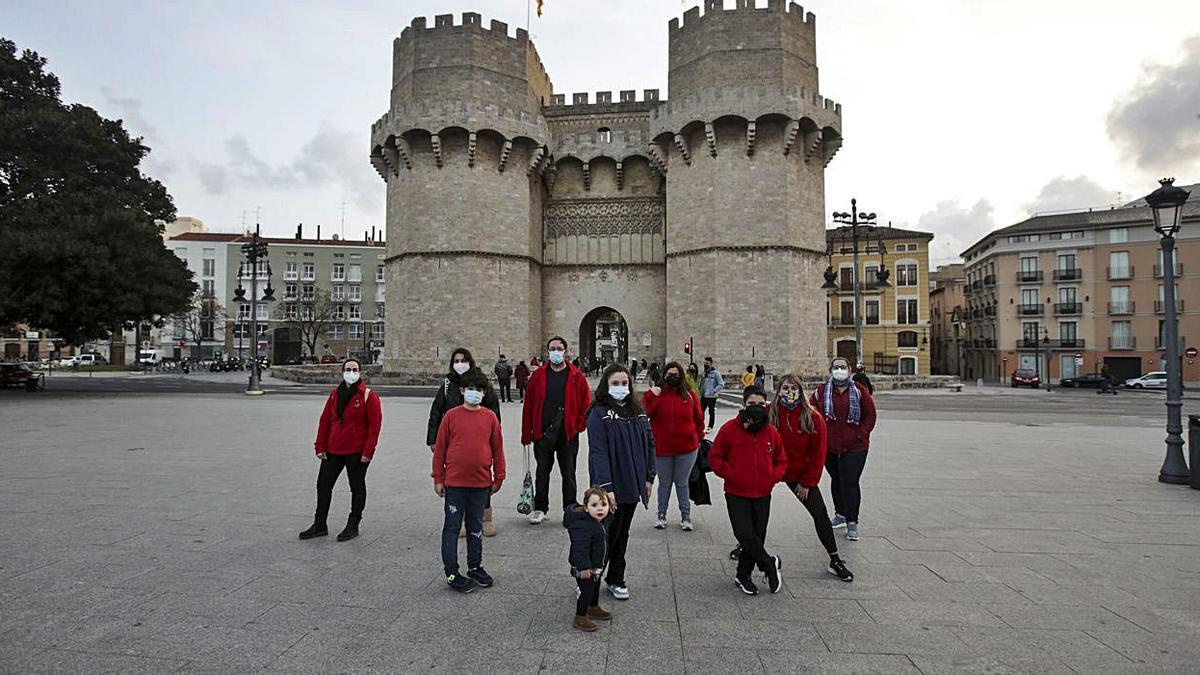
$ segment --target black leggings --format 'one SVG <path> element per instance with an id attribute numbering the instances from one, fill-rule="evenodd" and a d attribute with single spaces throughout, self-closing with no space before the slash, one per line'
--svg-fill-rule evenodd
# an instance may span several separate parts
<path id="1" fill-rule="evenodd" d="M 807 499 L 800 500 L 813 519 L 816 532 L 820 541 L 831 557 L 836 556 L 838 551 L 833 530 L 827 510 L 818 486 L 809 489 Z M 795 494 L 799 483 L 787 483 L 790 490 Z"/>
<path id="2" fill-rule="evenodd" d="M 590 579 L 584 579 L 576 576 L 579 592 L 579 594 L 576 605 L 576 616 L 585 616 L 589 607 L 597 607 L 599 603 L 599 595 L 601 582 L 600 575 L 593 573 Z"/>
<path id="3" fill-rule="evenodd" d="M 607 543 L 609 557 L 605 582 L 610 586 L 625 585 L 625 574 L 627 565 L 626 552 L 632 519 L 639 504 L 619 504 L 612 521 L 609 525 Z"/>
<path id="4" fill-rule="evenodd" d="M 746 498 L 726 493 L 725 497 L 732 530 L 739 544 L 740 552 L 737 567 L 737 576 L 743 578 L 749 577 L 755 566 L 765 573 L 774 566 L 773 557 L 765 550 L 765 541 L 770 513 L 771 495 L 758 498 Z"/>
<path id="5" fill-rule="evenodd" d="M 361 461 L 361 453 L 343 455 L 327 453 L 327 459 L 321 461 L 317 482 L 317 497 L 316 520 L 324 521 L 327 517 L 331 502 L 333 488 L 344 467 L 345 468 L 351 491 L 351 518 L 360 519 L 365 506 L 367 493 L 365 483 L 365 475 L 370 464 Z"/>
<path id="6" fill-rule="evenodd" d="M 842 515 L 849 522 L 858 523 L 861 498 L 859 483 L 867 458 L 868 451 L 855 451 L 839 454 L 829 453 L 826 458 L 826 469 L 830 476 L 832 497 L 836 513 Z"/>

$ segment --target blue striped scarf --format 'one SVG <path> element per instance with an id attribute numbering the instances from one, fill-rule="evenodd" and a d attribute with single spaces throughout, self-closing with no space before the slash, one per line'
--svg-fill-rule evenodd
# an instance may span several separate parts
<path id="1" fill-rule="evenodd" d="M 848 422 L 852 424 L 858 424 L 860 420 L 861 414 L 860 395 L 857 387 L 853 381 L 849 381 L 849 392 L 850 402 Z M 824 389 L 824 394 L 823 398 L 825 418 L 829 421 L 836 421 L 833 404 L 833 390 L 836 385 L 836 381 L 831 377 L 828 381 Z"/>

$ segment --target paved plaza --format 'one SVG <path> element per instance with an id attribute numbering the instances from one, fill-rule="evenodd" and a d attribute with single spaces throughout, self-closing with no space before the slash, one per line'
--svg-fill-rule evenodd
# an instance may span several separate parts
<path id="1" fill-rule="evenodd" d="M 1099 397 L 1090 392 L 974 391 L 891 393 L 879 395 L 880 420 L 864 480 L 863 540 L 838 543 L 857 580 L 849 585 L 829 577 L 808 514 L 782 487 L 776 491 L 767 546 L 783 558 L 785 590 L 779 595 L 743 596 L 734 588 L 728 551 L 734 545 L 716 478 L 710 478 L 716 505 L 694 508 L 695 531 L 651 528 L 652 511 L 638 511 L 630 541 L 629 602 L 603 601 L 616 617 L 593 635 L 571 629 L 574 583 L 567 573 L 567 536 L 556 517 L 532 527 L 514 509 L 520 486 L 519 405 L 503 408 L 510 477 L 496 499 L 499 536 L 485 540 L 485 564 L 498 584 L 463 597 L 447 590 L 439 566 L 440 502 L 432 492 L 425 436 L 427 400 L 385 396 L 383 437 L 368 476 L 369 498 L 360 539 L 338 544 L 332 536 L 302 543 L 295 535 L 311 522 L 317 462 L 311 449 L 320 396 L 280 393 L 256 399 L 230 394 L 6 393 L 0 400 L 0 538 L 0 672 L 339 672 L 343 671 L 566 672 L 1056 672 L 1195 671 L 1200 660 L 1200 492 L 1155 482 L 1163 451 L 1161 394 Z M 330 527 L 338 532 L 350 500 L 344 479 L 337 487 Z"/>

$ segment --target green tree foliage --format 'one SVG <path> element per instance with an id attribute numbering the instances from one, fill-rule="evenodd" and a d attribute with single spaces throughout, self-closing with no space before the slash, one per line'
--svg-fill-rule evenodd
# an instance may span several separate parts
<path id="1" fill-rule="evenodd" d="M 176 214 L 172 200 L 162 183 L 141 174 L 137 167 L 150 150 L 137 138 L 131 139 L 121 122 L 105 119 L 89 106 L 62 103 L 58 78 L 44 70 L 46 60 L 28 49 L 19 54 L 13 41 L 0 38 L 0 324 L 21 323 L 55 332 L 70 344 L 108 336 L 113 328 L 131 322 L 150 321 L 187 309 L 196 286 L 185 264 L 164 247 L 155 218 L 170 222 Z"/>

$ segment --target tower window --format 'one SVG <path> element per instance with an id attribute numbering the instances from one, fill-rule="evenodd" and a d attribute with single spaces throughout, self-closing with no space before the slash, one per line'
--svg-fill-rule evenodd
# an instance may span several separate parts
<path id="1" fill-rule="evenodd" d="M 612 130 L 606 127 L 602 127 L 598 129 L 599 141 L 605 143 L 611 142 L 612 138 Z"/>

